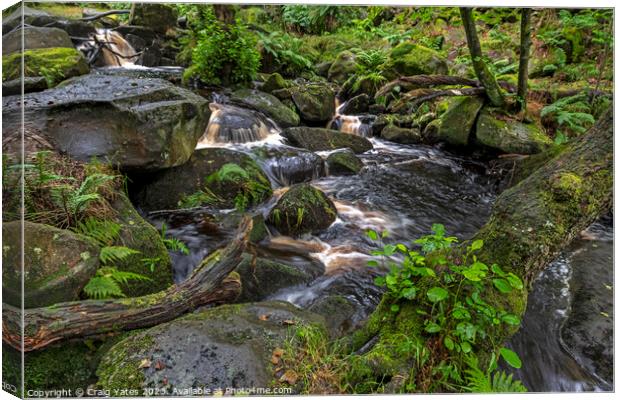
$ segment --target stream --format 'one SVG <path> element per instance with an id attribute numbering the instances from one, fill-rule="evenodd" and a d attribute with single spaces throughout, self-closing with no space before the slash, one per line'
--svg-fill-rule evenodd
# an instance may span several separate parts
<path id="1" fill-rule="evenodd" d="M 266 217 L 285 188 L 293 182 L 307 181 L 327 194 L 337 206 L 338 218 L 329 228 L 316 235 L 307 234 L 297 239 L 273 233 L 269 238 L 260 242 L 257 249 L 259 256 L 290 265 L 299 265 L 313 259 L 325 264 L 325 273 L 310 283 L 281 289 L 266 298 L 287 301 L 303 308 L 310 308 L 319 300 L 333 294 L 345 297 L 353 306 L 353 312 L 347 316 L 346 326 L 349 331 L 359 327 L 380 301 L 382 290 L 373 284 L 375 277 L 386 272 L 367 266 L 368 255 L 376 245 L 364 233 L 369 229 L 389 232 L 390 241 L 408 242 L 428 233 L 433 222 L 445 225 L 448 234 L 464 239 L 474 234 L 486 222 L 497 194 L 496 179 L 489 174 L 485 163 L 456 155 L 435 147 L 420 145 L 402 145 L 369 137 L 375 148 L 359 156 L 365 166 L 357 175 L 331 176 L 317 161 L 316 153 L 325 160 L 329 152 L 312 153 L 286 145 L 276 124 L 253 111 L 227 104 L 224 96 L 213 96 L 211 120 L 198 147 L 225 147 L 246 153 L 254 159 L 270 179 L 275 195 L 254 210 Z M 613 391 L 613 382 L 598 371 L 602 368 L 611 374 L 612 367 L 597 365 L 599 356 L 611 360 L 613 345 L 608 337 L 606 349 L 585 356 L 570 349 L 579 348 L 579 344 L 567 345 L 562 336 L 579 336 L 568 329 L 571 312 L 585 312 L 572 306 L 580 291 L 589 290 L 573 282 L 586 271 L 608 282 L 609 292 L 602 292 L 611 299 L 613 228 L 609 219 L 593 225 L 584 239 L 578 239 L 535 280 L 529 297 L 528 307 L 518 334 L 507 344 L 520 354 L 524 367 L 520 370 L 509 370 L 531 391 Z M 183 281 L 210 251 L 227 243 L 235 229 L 235 210 L 210 210 L 208 219 L 203 210 L 169 213 L 154 212 L 145 217 L 158 228 L 166 223 L 169 234 L 185 242 L 191 251 L 188 256 L 171 252 L 176 283 Z M 350 133 L 365 135 L 371 130 L 352 116 L 337 116 L 349 122 L 336 125 Z M 596 254 L 580 261 L 578 255 L 594 249 Z M 604 314 L 612 315 L 610 299 Z M 234 221 L 222 226 L 214 221 Z M 588 348 L 581 338 L 582 350 Z"/>

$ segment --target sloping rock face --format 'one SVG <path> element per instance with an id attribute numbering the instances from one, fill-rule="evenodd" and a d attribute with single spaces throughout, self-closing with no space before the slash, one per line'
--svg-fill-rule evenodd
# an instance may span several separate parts
<path id="1" fill-rule="evenodd" d="M 241 89 L 232 93 L 231 100 L 239 104 L 261 112 L 276 122 L 280 127 L 285 128 L 299 125 L 300 119 L 296 112 L 284 105 L 279 99 L 272 95 L 264 92 L 248 89 Z"/>
<path id="2" fill-rule="evenodd" d="M 408 76 L 420 74 L 428 74 L 426 75 L 438 74 L 442 75 L 448 73 L 448 68 L 446 60 L 436 51 L 426 47 L 410 42 L 403 42 L 391 50 L 388 61 L 386 64 L 386 78 L 393 79 L 401 75 Z"/>
<path id="3" fill-rule="evenodd" d="M 173 28 L 177 25 L 178 14 L 175 8 L 165 4 L 143 4 L 139 3 L 133 5 L 129 19 L 130 25 L 146 26 L 160 33 L 164 33 L 169 29 Z"/>
<path id="4" fill-rule="evenodd" d="M 349 148 L 356 153 L 362 153 L 373 148 L 372 143 L 367 139 L 363 137 L 351 134 L 345 133 L 330 129 L 305 127 L 295 127 L 284 130 L 282 134 L 288 141 L 291 145 L 307 149 L 313 151 L 320 151 L 333 150 L 343 148 Z"/>
<path id="5" fill-rule="evenodd" d="M 22 60 L 23 62 L 23 77 L 43 77 L 46 82 L 46 86 L 51 88 L 55 86 L 66 79 L 86 74 L 89 72 L 90 68 L 84 56 L 77 50 L 73 48 L 63 47 L 56 47 L 52 48 L 39 48 L 22 51 L 3 56 L 2 65 L 2 77 L 3 81 L 18 80 L 22 78 Z"/>
<path id="6" fill-rule="evenodd" d="M 79 294 L 90 278 L 94 276 L 99 264 L 98 260 L 99 250 L 88 238 L 75 234 L 70 231 L 59 229 L 43 224 L 24 222 L 24 233 L 22 237 L 20 221 L 2 223 L 3 247 L 3 301 L 17 307 L 21 307 L 21 243 L 24 243 L 24 307 L 29 308 L 48 306 L 60 302 L 76 300 Z"/>
<path id="7" fill-rule="evenodd" d="M 468 144 L 471 133 L 476 121 L 479 112 L 483 105 L 484 100 L 478 97 L 463 97 L 453 101 L 447 111 L 440 117 L 441 123 L 438 132 L 439 139 L 453 145 L 457 145 L 464 146 Z"/>
<path id="8" fill-rule="evenodd" d="M 51 15 L 44 11 L 33 9 L 25 6 L 17 9 L 2 21 L 2 29 L 3 35 L 8 33 L 15 28 L 22 24 L 22 9 L 23 11 L 23 23 L 34 26 L 41 26 L 53 23 L 59 18 Z"/>
<path id="9" fill-rule="evenodd" d="M 110 162 L 125 171 L 152 171 L 180 165 L 186 162 L 192 154 L 200 137 L 204 133 L 210 114 L 207 101 L 201 97 L 161 79 L 138 79 L 121 76 L 87 75 L 67 81 L 55 89 L 24 95 L 25 128 L 40 132 L 47 137 L 57 150 L 81 161 L 88 161 L 95 158 Z M 21 105 L 19 96 L 3 97 L 3 134 L 7 135 L 20 129 L 20 115 Z"/>
<path id="10" fill-rule="evenodd" d="M 288 303 L 275 301 L 222 306 L 192 314 L 141 332 L 134 333 L 111 348 L 103 358 L 97 372 L 99 379 L 97 386 L 112 391 L 126 389 L 159 388 L 209 389 L 211 396 L 216 389 L 239 388 L 273 387 L 275 367 L 271 362 L 274 349 L 284 346 L 286 340 L 292 338 L 298 328 L 306 324 L 324 326 L 324 319 L 316 314 L 300 310 Z M 168 395 L 191 395 L 191 393 L 174 393 L 169 390 Z"/>
<path id="11" fill-rule="evenodd" d="M 2 37 L 2 55 L 25 50 L 43 48 L 53 48 L 57 47 L 74 48 L 69 35 L 63 30 L 58 28 L 48 27 L 39 27 L 30 26 L 14 30 Z M 22 37 L 23 39 L 23 48 L 22 45 Z"/>

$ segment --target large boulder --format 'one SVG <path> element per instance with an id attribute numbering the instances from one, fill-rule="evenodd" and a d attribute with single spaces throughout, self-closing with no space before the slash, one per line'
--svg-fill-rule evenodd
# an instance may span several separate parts
<path id="1" fill-rule="evenodd" d="M 176 8 L 165 4 L 143 3 L 137 3 L 132 6 L 129 18 L 129 24 L 132 25 L 145 26 L 159 33 L 165 33 L 170 29 L 176 27 L 178 16 Z"/>
<path id="2" fill-rule="evenodd" d="M 207 100 L 161 79 L 137 79 L 121 76 L 89 75 L 73 79 L 54 89 L 24 95 L 24 111 L 27 128 L 41 132 L 58 150 L 77 160 L 86 161 L 96 157 L 128 171 L 151 171 L 181 165 L 189 159 L 206 127 L 210 115 Z M 21 129 L 21 96 L 3 97 L 3 134 L 6 135 Z"/>
<path id="3" fill-rule="evenodd" d="M 248 89 L 241 89 L 234 92 L 231 97 L 232 102 L 242 105 L 260 112 L 273 120 L 282 128 L 286 128 L 299 125 L 300 119 L 296 112 L 292 110 L 282 103 L 279 99 L 272 95 L 264 92 Z"/>
<path id="4" fill-rule="evenodd" d="M 326 160 L 327 168 L 329 175 L 353 175 L 358 173 L 363 168 L 364 164 L 349 148 L 335 151 L 329 154 Z"/>
<path id="5" fill-rule="evenodd" d="M 22 293 L 25 308 L 31 308 L 47 306 L 60 302 L 76 300 L 84 286 L 95 274 L 99 265 L 98 257 L 99 249 L 92 241 L 85 237 L 68 231 L 37 223 L 16 221 L 2 223 L 3 249 L 3 301 L 20 308 Z M 21 259 L 22 243 L 24 251 L 23 276 Z M 24 292 L 21 291 L 23 277 Z M 23 237 L 21 231 L 23 225 Z"/>
<path id="6" fill-rule="evenodd" d="M 135 177 L 134 181 L 138 189 L 133 197 L 138 206 L 147 211 L 154 210 L 184 208 L 208 205 L 227 207 L 233 207 L 244 199 L 254 204 L 259 203 L 271 195 L 271 189 L 269 181 L 257 164 L 247 154 L 224 148 L 206 148 L 195 151 L 188 161 L 182 165 L 145 176 Z"/>
<path id="7" fill-rule="evenodd" d="M 275 226 L 281 234 L 292 236 L 297 236 L 306 233 L 316 232 L 328 228 L 335 220 L 337 215 L 337 211 L 334 204 L 323 192 L 308 184 L 298 184 L 293 186 L 283 194 L 269 214 L 268 222 Z"/>
<path id="8" fill-rule="evenodd" d="M 514 120 L 490 108 L 484 107 L 480 113 L 476 127 L 476 137 L 477 141 L 484 145 L 505 153 L 528 154 L 535 154 L 541 152 L 553 144 L 552 140 L 546 135 L 539 126 L 534 123 L 526 123 Z"/>
<path id="9" fill-rule="evenodd" d="M 441 115 L 440 120 L 441 121 L 438 132 L 439 140 L 446 142 L 450 144 L 464 146 L 468 144 L 471 133 L 476 121 L 478 114 L 484 103 L 484 100 L 478 97 L 470 97 L 466 96 L 453 101 L 446 112 Z"/>
<path id="10" fill-rule="evenodd" d="M 362 153 L 372 149 L 373 145 L 369 140 L 363 137 L 351 134 L 345 133 L 330 129 L 305 127 L 295 127 L 284 130 L 282 134 L 288 141 L 291 145 L 307 149 L 313 151 L 320 151 L 333 150 L 343 148 L 349 148 L 356 153 Z"/>
<path id="11" fill-rule="evenodd" d="M 335 60 L 331 65 L 328 71 L 328 80 L 341 84 L 345 82 L 350 76 L 356 72 L 357 68 L 356 56 L 350 51 L 346 50 L 340 53 L 339 53 Z"/>
<path id="12" fill-rule="evenodd" d="M 4 55 L 24 50 L 44 48 L 73 48 L 72 42 L 68 34 L 62 29 L 50 27 L 41 27 L 27 26 L 27 27 L 16 29 L 7 34 L 2 37 L 2 54 Z"/>
<path id="13" fill-rule="evenodd" d="M 277 90 L 284 89 L 288 88 L 288 87 L 292 86 L 290 82 L 286 80 L 278 73 L 270 74 L 260 88 L 264 92 L 270 93 Z"/>
<path id="14" fill-rule="evenodd" d="M 236 302 L 260 301 L 281 289 L 310 282 L 323 274 L 325 270 L 324 264 L 312 259 L 297 259 L 293 262 L 286 260 L 274 260 L 272 256 L 268 258 L 259 257 L 255 257 L 249 254 L 245 254 L 243 260 L 235 270 L 240 275 L 242 284 L 242 291 Z"/>
<path id="15" fill-rule="evenodd" d="M 363 113 L 368 112 L 369 108 L 370 100 L 369 96 L 365 92 L 350 99 L 339 108 L 339 114 L 346 115 L 355 115 Z"/>
<path id="16" fill-rule="evenodd" d="M 17 27 L 22 26 L 22 24 L 34 26 L 42 26 L 54 23 L 59 18 L 51 15 L 44 11 L 24 6 L 18 8 L 8 16 L 2 19 L 2 30 L 3 36 Z"/>
<path id="17" fill-rule="evenodd" d="M 287 147 L 276 147 L 264 146 L 266 147 L 256 148 L 253 151 L 261 160 L 262 169 L 268 176 L 273 181 L 283 186 L 289 186 L 295 183 L 300 183 L 314 180 L 324 176 L 325 168 L 323 159 L 316 153 L 299 149 Z"/>
<path id="18" fill-rule="evenodd" d="M 23 65 L 24 77 L 45 77 L 48 87 L 52 87 L 66 79 L 77 76 L 87 74 L 90 69 L 87 62 L 82 54 L 74 48 L 60 47 L 62 48 L 42 48 L 27 50 L 23 52 L 13 53 L 3 57 L 2 62 L 3 69 L 2 74 L 2 81 L 8 81 L 22 78 L 22 55 L 23 57 Z"/>
<path id="19" fill-rule="evenodd" d="M 436 51 L 426 47 L 410 42 L 403 42 L 392 49 L 385 67 L 386 73 L 386 77 L 391 80 L 401 75 L 408 76 L 423 74 L 430 75 L 434 74 L 445 75 L 448 71 L 448 67 L 445 59 Z"/>
<path id="20" fill-rule="evenodd" d="M 165 389 L 169 395 L 213 395 L 216 390 L 271 387 L 276 377 L 274 373 L 280 357 L 273 354 L 275 349 L 285 347 L 285 342 L 293 338 L 297 329 L 310 325 L 324 330 L 324 318 L 312 313 L 303 311 L 288 303 L 282 302 L 263 302 L 234 305 L 226 305 L 191 314 L 146 330 L 134 333 L 112 347 L 102 360 L 97 371 L 99 388 L 111 390 L 111 396 L 118 396 L 117 390 L 152 388 Z M 191 389 L 204 391 L 191 393 Z"/>
<path id="21" fill-rule="evenodd" d="M 403 128 L 392 124 L 388 124 L 381 132 L 381 138 L 390 141 L 397 143 L 404 144 L 416 144 L 421 142 L 422 138 L 419 129 L 415 128 Z"/>
<path id="22" fill-rule="evenodd" d="M 309 83 L 304 85 L 299 85 L 288 89 L 284 89 L 289 95 L 298 110 L 303 121 L 313 124 L 328 122 L 335 114 L 335 92 L 329 85 L 322 83 Z"/>
<path id="23" fill-rule="evenodd" d="M 47 80 L 43 77 L 28 77 L 21 79 L 21 78 L 4 81 L 2 83 L 2 96 L 20 95 L 22 92 L 22 83 L 24 93 L 39 92 L 44 90 L 48 88 Z"/>

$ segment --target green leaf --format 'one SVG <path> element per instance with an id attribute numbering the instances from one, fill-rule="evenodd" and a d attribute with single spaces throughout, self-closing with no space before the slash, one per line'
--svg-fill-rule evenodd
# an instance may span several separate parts
<path id="1" fill-rule="evenodd" d="M 445 337 L 444 341 L 444 345 L 447 349 L 451 351 L 454 350 L 454 343 L 452 339 L 448 337 Z"/>
<path id="2" fill-rule="evenodd" d="M 500 349 L 500 354 L 505 361 L 511 366 L 515 368 L 521 368 L 522 364 L 521 360 L 517 354 L 513 351 L 507 348 L 504 347 Z"/>
<path id="3" fill-rule="evenodd" d="M 430 322 L 426 325 L 424 330 L 429 333 L 435 333 L 440 331 L 441 329 L 441 327 L 437 324 L 433 322 Z"/>
<path id="4" fill-rule="evenodd" d="M 390 310 L 395 313 L 399 311 L 400 307 L 398 306 L 400 305 L 395 304 L 391 305 Z"/>
<path id="5" fill-rule="evenodd" d="M 505 276 L 505 272 L 498 266 L 500 265 L 494 264 L 491 267 L 491 271 L 495 274 L 500 276 L 503 277 Z"/>
<path id="6" fill-rule="evenodd" d="M 383 251 L 385 256 L 389 257 L 393 255 L 396 250 L 396 246 L 391 244 L 383 246 L 385 247 Z"/>
<path id="7" fill-rule="evenodd" d="M 367 232 L 367 236 L 372 240 L 374 241 L 378 240 L 378 235 L 376 231 L 372 230 L 368 230 Z"/>
<path id="8" fill-rule="evenodd" d="M 518 290 L 522 290 L 523 288 L 523 284 L 520 278 L 514 274 L 510 272 L 506 278 L 510 285 L 514 288 Z"/>
<path id="9" fill-rule="evenodd" d="M 496 288 L 501 292 L 504 293 L 508 293 L 512 291 L 512 287 L 508 282 L 506 279 L 500 278 L 498 279 L 493 279 L 493 283 Z"/>
<path id="10" fill-rule="evenodd" d="M 511 325 L 518 326 L 520 323 L 520 319 L 516 316 L 512 314 L 507 314 L 503 316 L 502 315 L 501 320 L 504 322 Z"/>
<path id="11" fill-rule="evenodd" d="M 401 296 L 409 300 L 411 300 L 415 298 L 417 290 L 413 287 L 409 287 L 411 288 L 407 288 L 401 291 Z"/>
<path id="12" fill-rule="evenodd" d="M 430 289 L 429 289 L 427 293 L 427 297 L 431 302 L 436 303 L 443 300 L 447 298 L 449 292 L 445 289 L 440 287 L 434 287 Z"/>
<path id="13" fill-rule="evenodd" d="M 397 280 L 396 277 L 390 274 L 385 277 L 385 282 L 386 280 L 387 285 L 395 285 L 397 284 Z"/>
<path id="14" fill-rule="evenodd" d="M 386 279 L 383 277 L 376 277 L 374 281 L 375 285 L 380 286 L 385 286 L 386 284 Z"/>
<path id="15" fill-rule="evenodd" d="M 132 255 L 136 254 L 140 254 L 140 252 L 136 250 L 123 246 L 106 246 L 101 249 L 99 257 L 102 264 L 112 263 L 121 261 Z"/>
<path id="16" fill-rule="evenodd" d="M 472 252 L 473 251 L 481 249 L 483 246 L 483 240 L 476 240 L 472 243 L 471 248 Z"/>
<path id="17" fill-rule="evenodd" d="M 452 314 L 453 318 L 458 319 L 471 319 L 471 316 L 468 310 L 462 307 L 456 307 L 452 312 Z"/>
<path id="18" fill-rule="evenodd" d="M 472 348 L 469 342 L 465 341 L 460 343 L 461 349 L 463 353 L 468 353 L 470 352 Z"/>
<path id="19" fill-rule="evenodd" d="M 379 265 L 378 261 L 374 260 L 369 260 L 367 263 L 368 266 L 371 267 L 378 267 Z"/>
<path id="20" fill-rule="evenodd" d="M 398 244 L 396 245 L 397 249 L 406 254 L 408 251 L 407 247 L 403 244 Z"/>

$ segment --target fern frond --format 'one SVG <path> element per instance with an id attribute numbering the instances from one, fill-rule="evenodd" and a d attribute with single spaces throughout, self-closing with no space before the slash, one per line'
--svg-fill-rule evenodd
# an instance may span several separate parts
<path id="1" fill-rule="evenodd" d="M 110 246 L 119 238 L 121 226 L 116 222 L 109 220 L 102 220 L 92 217 L 88 217 L 83 222 L 79 222 L 77 226 L 74 230 L 78 233 L 88 236 L 94 239 L 102 246 Z"/>
<path id="2" fill-rule="evenodd" d="M 113 267 L 103 267 L 98 270 L 98 275 L 101 276 L 107 277 L 114 280 L 116 282 L 122 284 L 127 284 L 130 280 L 143 281 L 151 281 L 152 279 L 146 276 L 140 274 L 127 271 L 120 271 Z"/>
<path id="3" fill-rule="evenodd" d="M 103 186 L 117 178 L 115 176 L 99 173 L 95 173 L 86 177 L 80 186 L 76 191 L 76 196 L 79 196 L 93 193 L 97 193 Z"/>
<path id="4" fill-rule="evenodd" d="M 123 246 L 106 246 L 101 249 L 99 257 L 100 261 L 104 264 L 112 263 L 122 261 L 131 255 L 140 254 L 140 252 L 136 250 Z"/>
<path id="5" fill-rule="evenodd" d="M 95 276 L 89 280 L 89 281 L 83 289 L 84 293 L 90 298 L 97 299 L 103 299 L 113 297 L 125 297 L 125 296 L 117 282 L 113 279 L 108 276 Z"/>

